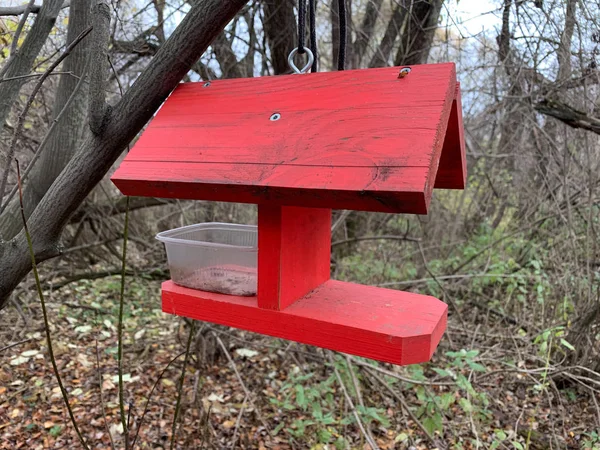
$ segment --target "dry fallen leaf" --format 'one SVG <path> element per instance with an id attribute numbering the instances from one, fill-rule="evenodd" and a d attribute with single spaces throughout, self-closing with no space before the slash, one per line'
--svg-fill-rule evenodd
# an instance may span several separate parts
<path id="1" fill-rule="evenodd" d="M 226 420 L 228 421 L 223 422 L 222 426 L 226 429 L 228 429 L 232 428 L 235 424 L 235 422 L 231 420 Z"/>
<path id="2" fill-rule="evenodd" d="M 10 360 L 10 365 L 16 366 L 22 364 L 26 363 L 29 361 L 29 357 L 19 356 Z"/>

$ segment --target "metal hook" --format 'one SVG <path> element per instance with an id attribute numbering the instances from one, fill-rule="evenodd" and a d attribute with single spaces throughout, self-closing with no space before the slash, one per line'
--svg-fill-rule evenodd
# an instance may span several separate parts
<path id="1" fill-rule="evenodd" d="M 305 66 L 301 70 L 295 65 L 294 60 L 295 55 L 298 53 L 298 47 L 293 49 L 288 57 L 288 63 L 291 69 L 297 74 L 303 74 L 308 72 L 314 61 L 314 55 L 312 51 L 306 47 L 302 47 L 308 56 L 308 60 Z"/>

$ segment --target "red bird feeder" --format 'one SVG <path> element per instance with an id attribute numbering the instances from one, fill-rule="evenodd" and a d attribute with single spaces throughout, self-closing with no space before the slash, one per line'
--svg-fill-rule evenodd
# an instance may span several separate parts
<path id="1" fill-rule="evenodd" d="M 125 195 L 251 203 L 258 204 L 258 296 L 247 297 L 218 294 L 181 287 L 168 280 L 162 287 L 162 311 L 401 365 L 429 361 L 446 327 L 447 305 L 433 297 L 330 280 L 331 209 L 427 214 L 433 188 L 464 189 L 466 170 L 460 91 L 454 64 L 416 65 L 409 70 L 387 68 L 181 84 L 171 95 L 111 179 Z"/>

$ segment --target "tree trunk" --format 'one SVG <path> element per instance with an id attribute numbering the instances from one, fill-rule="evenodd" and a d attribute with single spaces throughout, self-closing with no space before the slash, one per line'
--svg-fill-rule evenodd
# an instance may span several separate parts
<path id="1" fill-rule="evenodd" d="M 361 67 L 362 60 L 368 48 L 369 42 L 371 41 L 382 3 L 382 0 L 368 0 L 366 11 L 360 28 L 357 32 L 357 37 L 353 47 L 354 51 L 353 54 L 354 60 L 353 67 L 357 68 Z"/>
<path id="2" fill-rule="evenodd" d="M 196 62 L 217 35 L 245 4 L 246 0 L 202 0 L 189 10 L 186 16 L 131 87 L 114 107 L 102 132 L 96 136 L 89 133 L 77 152 L 52 185 L 29 219 L 28 224 L 33 240 L 34 249 L 38 262 L 60 255 L 59 242 L 62 231 L 72 214 L 113 165 L 123 150 L 151 118 L 167 97 Z M 7 242 L 0 242 L 0 308 L 5 306 L 11 292 L 32 269 L 25 232 L 21 231 L 15 238 Z"/>
<path id="3" fill-rule="evenodd" d="M 405 8 L 398 4 L 394 9 L 384 35 L 369 64 L 369 67 L 386 67 L 396 39 L 401 30 L 403 23 L 407 16 Z"/>
<path id="4" fill-rule="evenodd" d="M 227 38 L 225 31 L 219 34 L 212 44 L 213 51 L 221 69 L 223 79 L 224 78 L 239 78 L 244 77 L 243 69 L 238 62 L 236 55 L 232 48 L 231 43 Z"/>
<path id="5" fill-rule="evenodd" d="M 85 128 L 88 91 L 83 85 L 78 91 L 49 138 L 45 148 L 37 150 L 42 152 L 31 172 L 24 190 L 24 201 L 26 217 L 29 217 L 56 178 L 75 154 Z M 67 39 L 67 45 L 77 38 L 90 24 L 90 4 L 88 0 L 73 0 L 70 7 L 69 24 Z M 20 215 L 19 199 L 15 197 L 9 204 L 4 212 L 0 217 L 0 237 L 6 240 L 13 238 L 23 228 L 22 219 Z M 90 39 L 84 39 L 73 50 L 63 63 L 62 70 L 66 72 L 71 72 L 77 77 L 85 76 L 85 69 L 90 47 Z M 68 75 L 61 75 L 53 107 L 53 116 L 55 119 L 65 106 L 78 83 L 78 79 Z"/>
<path id="6" fill-rule="evenodd" d="M 33 25 L 27 34 L 19 50 L 5 63 L 9 65 L 5 68 L 4 79 L 16 77 L 29 74 L 37 57 L 48 37 L 55 23 L 58 14 L 64 1 L 62 0 L 47 0 L 43 4 L 39 12 Z M 0 83 L 0 127 L 4 126 L 8 115 L 19 93 L 22 86 L 28 79 L 22 78 Z"/>
<path id="7" fill-rule="evenodd" d="M 294 6 L 296 2 L 293 0 L 265 0 L 264 5 L 265 10 L 264 25 L 264 29 L 271 54 L 271 60 L 275 75 L 289 73 L 288 56 L 292 49 L 297 47 L 297 29 L 296 18 L 294 12 Z"/>
<path id="8" fill-rule="evenodd" d="M 409 10 L 409 18 L 400 38 L 400 46 L 395 58 L 395 66 L 405 65 L 425 64 L 428 58 L 440 15 L 443 0 L 412 0 Z"/>

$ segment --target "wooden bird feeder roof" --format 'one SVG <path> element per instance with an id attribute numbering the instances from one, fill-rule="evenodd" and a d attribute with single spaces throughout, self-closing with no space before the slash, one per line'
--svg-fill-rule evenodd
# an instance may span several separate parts
<path id="1" fill-rule="evenodd" d="M 433 188 L 464 189 L 466 174 L 460 94 L 453 63 L 415 66 L 407 76 L 398 79 L 398 67 L 286 76 L 213 81 L 209 83 L 187 83 L 179 85 L 162 107 L 111 179 L 124 194 L 129 195 L 343 209 L 426 214 Z"/>
<path id="2" fill-rule="evenodd" d="M 258 204 L 258 294 L 253 297 L 240 297 L 187 289 L 167 280 L 162 287 L 162 305 L 165 312 L 306 343 L 397 364 L 411 364 L 429 360 L 446 327 L 447 305 L 430 296 L 330 280 L 331 209 L 341 209 L 426 214 L 434 188 L 459 189 L 465 188 L 466 168 L 460 93 L 454 64 L 413 66 L 407 76 L 399 78 L 400 67 L 181 84 L 166 101 L 111 179 L 125 195 L 251 203 Z"/>

